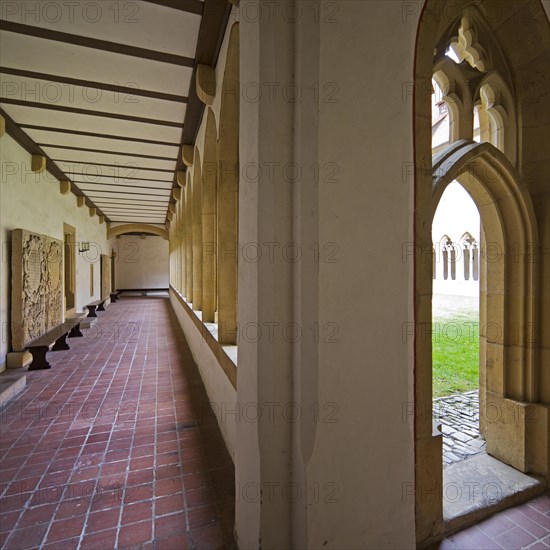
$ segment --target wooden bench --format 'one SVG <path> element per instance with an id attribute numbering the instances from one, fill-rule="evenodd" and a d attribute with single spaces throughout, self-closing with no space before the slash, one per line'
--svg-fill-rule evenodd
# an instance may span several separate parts
<path id="1" fill-rule="evenodd" d="M 115 303 L 119 297 L 120 292 L 118 291 L 114 291 L 116 292 L 111 292 L 110 295 L 111 303 Z"/>
<path id="2" fill-rule="evenodd" d="M 72 337 L 82 337 L 83 335 L 80 329 L 80 324 L 86 316 L 84 315 L 78 317 L 72 318 L 55 327 L 42 336 L 32 341 L 26 346 L 31 354 L 33 358 L 28 370 L 30 371 L 48 369 L 51 367 L 46 358 L 48 351 L 68 350 L 70 347 L 66 340 L 67 336 Z"/>
<path id="3" fill-rule="evenodd" d="M 97 300 L 87 305 L 88 310 L 88 314 L 87 317 L 97 317 L 96 310 L 97 308 L 97 311 L 105 311 L 104 306 L 104 304 L 105 300 Z"/>

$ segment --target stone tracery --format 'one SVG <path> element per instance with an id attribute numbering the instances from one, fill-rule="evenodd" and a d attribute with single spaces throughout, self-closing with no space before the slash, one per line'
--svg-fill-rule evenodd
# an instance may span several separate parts
<path id="1" fill-rule="evenodd" d="M 500 50 L 493 55 L 488 46 L 482 46 L 477 40 L 477 32 L 472 19 L 477 15 L 474 9 L 472 17 L 465 16 L 461 18 L 458 29 L 458 35 L 449 40 L 446 51 L 452 50 L 456 55 L 454 59 L 449 55 L 442 55 L 434 62 L 433 77 L 443 92 L 442 100 L 447 104 L 449 115 L 449 143 L 464 139 L 472 139 L 474 135 L 474 113 L 479 122 L 479 141 L 489 142 L 506 154 L 513 163 L 516 158 L 516 126 L 514 102 L 511 86 L 507 83 L 508 72 Z M 492 56 L 500 59 L 499 68 L 494 68 L 489 60 Z"/>
<path id="2" fill-rule="evenodd" d="M 466 61 L 472 67 L 484 72 L 488 69 L 488 65 L 487 56 L 485 50 L 477 40 L 477 33 L 474 27 L 468 17 L 462 17 L 458 31 L 458 40 L 455 42 L 451 42 L 450 46 L 461 61 Z"/>

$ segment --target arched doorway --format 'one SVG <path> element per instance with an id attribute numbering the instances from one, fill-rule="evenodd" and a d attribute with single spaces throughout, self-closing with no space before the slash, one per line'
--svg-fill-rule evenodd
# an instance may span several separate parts
<path id="1" fill-rule="evenodd" d="M 530 198 L 520 187 L 515 179 L 512 168 L 502 153 L 490 144 L 463 140 L 451 145 L 433 159 L 432 217 L 447 186 L 456 179 L 470 195 L 478 208 L 482 224 L 480 263 L 480 428 L 486 439 L 488 453 L 519 470 L 526 472 L 544 473 L 544 463 L 537 463 L 536 442 L 518 420 L 528 414 L 536 415 L 536 404 L 530 407 L 527 403 L 536 403 L 535 368 L 535 352 L 532 335 L 535 289 L 538 281 L 535 263 L 526 260 L 525 253 L 538 246 L 538 234 Z M 431 517 L 432 527 L 443 522 L 443 486 L 441 435 L 437 430 L 430 432 L 431 447 L 424 457 L 417 456 L 417 460 L 425 460 L 426 469 L 418 468 L 417 488 L 433 495 Z M 431 397 L 432 387 L 431 373 L 425 372 L 422 385 L 417 385 L 417 397 L 425 392 L 426 404 Z M 433 429 L 431 415 L 418 415 L 417 422 L 424 422 L 423 430 Z M 417 350 L 424 346 L 431 354 L 431 340 L 417 338 Z M 431 322 L 431 309 L 425 311 L 425 322 Z M 421 372 L 426 365 L 416 365 Z M 432 281 L 431 270 L 426 280 Z"/>
<path id="2" fill-rule="evenodd" d="M 479 389 L 480 385 L 479 348 L 479 249 L 481 226 L 479 212 L 474 201 L 458 181 L 453 181 L 447 187 L 437 207 L 432 224 L 432 235 L 434 246 L 432 313 L 433 418 L 443 435 L 443 457 L 444 479 L 447 468 L 485 452 L 485 440 L 480 432 L 479 417 Z"/>
<path id="3" fill-rule="evenodd" d="M 548 219 L 542 212 L 546 203 L 536 194 L 544 185 L 542 171 L 526 179 L 528 164 L 538 158 L 535 149 L 523 146 L 522 135 L 532 138 L 534 134 L 526 122 L 543 127 L 549 119 L 521 92 L 514 98 L 511 91 L 522 90 L 529 78 L 525 70 L 528 60 L 547 59 L 549 53 L 521 50 L 525 36 L 538 36 L 542 43 L 549 38 L 548 23 L 539 3 L 526 3 L 521 8 L 529 17 L 506 20 L 506 30 L 502 30 L 502 22 L 488 17 L 488 2 L 481 0 L 473 2 L 460 1 L 453 6 L 455 14 L 450 18 L 442 0 L 426 0 L 420 22 L 415 60 L 415 241 L 416 245 L 415 310 L 417 333 L 415 344 L 416 511 L 417 539 L 422 541 L 443 531 L 443 482 L 441 458 L 442 436 L 432 425 L 432 354 L 430 333 L 433 274 L 433 248 L 429 230 L 436 207 L 447 185 L 455 179 L 469 192 L 478 207 L 483 225 L 480 256 L 480 368 L 482 428 L 486 435 L 489 454 L 521 471 L 548 476 L 548 374 L 543 370 L 544 340 L 540 298 L 548 284 L 539 279 L 541 273 L 536 256 L 547 241 Z M 431 134 L 425 122 L 431 118 L 430 92 L 435 75 L 442 92 L 453 100 L 450 112 L 456 111 L 451 127 L 450 143 L 431 156 Z M 446 57 L 450 44 L 458 44 L 460 66 Z M 476 143 L 473 128 L 474 108 L 478 115 L 480 130 Z M 540 88 L 541 103 L 547 102 L 547 83 Z M 503 44 L 504 35 L 515 41 Z M 542 140 L 549 146 L 547 132 Z"/>

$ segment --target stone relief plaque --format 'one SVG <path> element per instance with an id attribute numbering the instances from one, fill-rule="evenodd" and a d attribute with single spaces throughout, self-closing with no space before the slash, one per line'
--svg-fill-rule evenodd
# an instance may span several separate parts
<path id="1" fill-rule="evenodd" d="M 40 336 L 63 321 L 63 280 L 62 276 L 63 246 L 62 241 L 43 235 L 36 234 L 22 229 L 12 230 L 12 255 L 11 259 L 12 269 L 11 331 L 13 351 L 23 351 L 28 342 Z"/>
<path id="2" fill-rule="evenodd" d="M 48 238 L 48 242 L 46 252 L 46 332 L 63 321 L 63 279 L 62 281 L 63 242 Z"/>
<path id="3" fill-rule="evenodd" d="M 110 297 L 111 287 L 111 269 L 110 258 L 108 255 L 102 254 L 101 257 L 101 299 L 105 300 Z"/>

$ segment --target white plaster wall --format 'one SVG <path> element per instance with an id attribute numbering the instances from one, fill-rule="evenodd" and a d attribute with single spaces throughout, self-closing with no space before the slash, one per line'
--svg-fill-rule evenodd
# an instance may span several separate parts
<path id="1" fill-rule="evenodd" d="M 169 288 L 169 242 L 159 236 L 148 236 L 144 239 L 135 235 L 121 235 L 120 238 L 111 239 L 108 244 L 116 254 L 115 265 L 115 284 L 117 289 L 140 289 Z"/>
<path id="2" fill-rule="evenodd" d="M 283 174 L 283 168 L 293 161 L 294 141 L 294 105 L 287 101 L 282 88 L 287 84 L 292 84 L 295 65 L 294 29 L 279 8 L 273 16 L 264 10 L 253 12 L 259 5 L 253 0 L 240 0 L 240 76 L 241 82 L 240 129 L 239 238 L 238 294 L 239 358 L 237 387 L 239 403 L 258 403 L 262 413 L 257 420 L 237 424 L 236 484 L 241 489 L 236 502 L 236 533 L 240 549 L 270 548 L 301 548 L 292 533 L 293 527 L 302 532 L 306 527 L 304 522 L 294 521 L 292 504 L 283 492 L 292 480 L 296 456 L 291 443 L 296 424 L 289 423 L 281 412 L 293 399 L 294 378 L 299 376 L 298 370 L 293 370 L 292 358 L 294 345 L 279 332 L 293 320 L 293 267 L 279 251 L 293 239 L 293 191 L 295 187 Z M 268 326 L 278 327 L 278 334 L 271 338 L 264 329 L 259 337 L 245 338 L 245 326 L 264 328 Z M 249 244 L 258 247 L 262 253 L 256 261 L 245 252 Z M 247 498 L 244 487 L 263 493 L 260 498 Z M 267 245 L 276 247 L 278 253 L 269 256 Z M 272 414 L 267 412 L 269 407 L 277 408 Z M 304 506 L 303 498 L 295 506 Z"/>
<path id="3" fill-rule="evenodd" d="M 184 333 L 206 389 L 213 410 L 216 415 L 221 432 L 228 450 L 235 461 L 235 450 L 237 417 L 234 413 L 237 409 L 237 393 L 221 368 L 215 356 L 192 320 L 174 295 L 173 289 L 170 293 L 170 301 Z"/>
<path id="4" fill-rule="evenodd" d="M 413 257 L 406 252 L 413 241 L 413 209 L 414 178 L 405 175 L 413 160 L 412 96 L 410 92 L 419 11 L 406 11 L 407 3 L 380 1 L 356 2 L 334 2 L 338 9 L 331 23 L 321 24 L 320 83 L 332 83 L 338 91 L 332 102 L 320 100 L 319 164 L 334 163 L 340 168 L 335 182 L 321 180 L 319 187 L 319 244 L 334 243 L 338 254 L 319 261 L 319 325 L 320 329 L 318 399 L 322 412 L 318 420 L 313 454 L 306 466 L 308 487 L 317 482 L 320 489 L 317 499 L 310 498 L 307 527 L 309 548 L 415 548 L 414 497 L 404 496 L 407 485 L 414 482 L 414 435 L 412 415 L 402 414 L 407 403 L 413 403 L 414 341 L 403 337 L 404 324 L 413 322 Z M 333 402 L 332 408 L 321 408 Z"/>
<path id="5" fill-rule="evenodd" d="M 31 156 L 16 142 L 6 133 L 0 140 L 0 156 L 1 170 L 0 193 L 0 233 L 2 241 L 2 261 L 0 271 L 0 307 L 2 326 L 2 336 L 0 346 L 0 371 L 5 368 L 6 355 L 10 347 L 8 331 L 9 326 L 10 284 L 11 271 L 8 245 L 11 241 L 10 230 L 21 228 L 63 240 L 63 223 L 76 227 L 76 242 L 90 241 L 90 251 L 85 254 L 77 254 L 76 277 L 77 284 L 76 301 L 76 308 L 79 312 L 89 303 L 100 298 L 100 255 L 108 252 L 106 236 L 106 224 L 99 224 L 98 216 L 90 217 L 88 207 L 77 208 L 74 194 L 61 195 L 59 189 L 59 181 L 47 172 L 36 174 L 31 171 Z M 90 296 L 90 263 L 94 263 L 94 293 Z"/>

